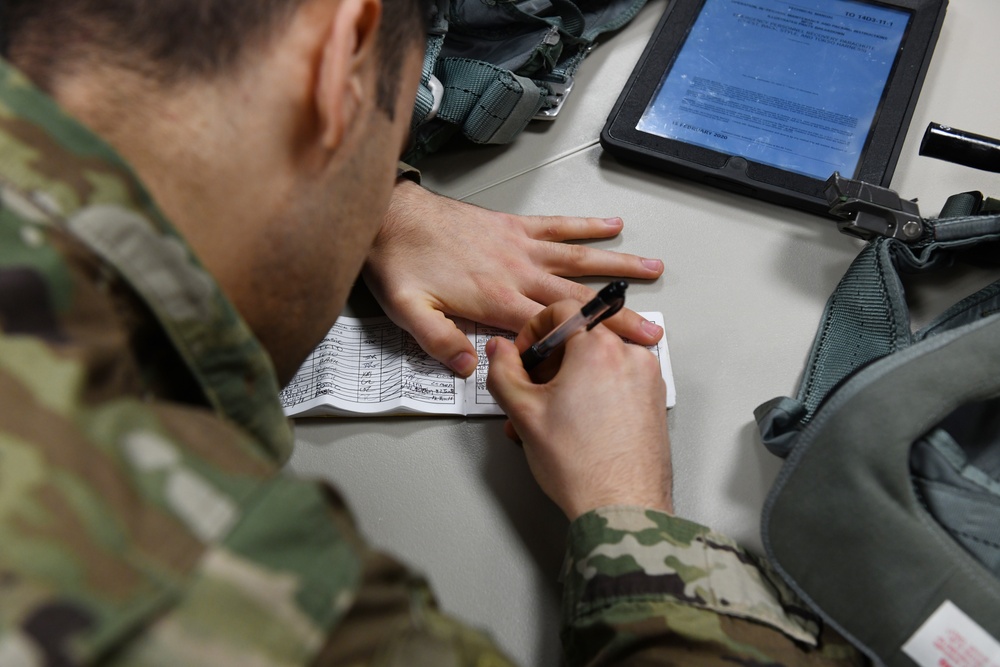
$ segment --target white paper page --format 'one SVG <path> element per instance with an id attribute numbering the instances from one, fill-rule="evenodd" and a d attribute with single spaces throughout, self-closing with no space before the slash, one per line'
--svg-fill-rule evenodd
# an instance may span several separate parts
<path id="1" fill-rule="evenodd" d="M 426 354 L 409 334 L 395 325 L 387 317 L 363 318 L 341 317 L 281 394 L 287 417 L 309 414 L 377 414 L 410 413 L 462 415 L 503 415 L 502 411 L 485 387 L 489 364 L 485 354 L 485 345 L 490 338 L 500 335 L 513 341 L 515 333 L 493 327 L 464 321 L 455 322 L 467 335 L 477 351 L 478 363 L 476 372 L 466 380 L 460 379 L 449 369 Z M 673 407 L 677 399 L 665 336 L 657 345 L 646 348 L 658 356 L 667 391 L 667 407 Z M 664 323 L 662 313 L 647 312 L 640 315 L 662 327 Z"/>
<path id="2" fill-rule="evenodd" d="M 485 346 L 489 339 L 495 336 L 501 336 L 511 340 L 515 340 L 516 334 L 505 330 L 469 322 L 468 338 L 473 342 L 478 354 L 478 364 L 475 374 L 466 381 L 470 383 L 466 393 L 466 415 L 503 415 L 504 413 L 486 388 L 486 380 L 488 373 L 489 363 L 485 353 Z M 657 345 L 647 347 L 659 360 L 663 379 L 667 386 L 667 407 L 673 407 L 676 402 L 676 393 L 665 334 Z M 661 312 L 644 312 L 638 314 L 662 327 L 664 326 L 664 318 Z"/>
<path id="3" fill-rule="evenodd" d="M 361 319 L 341 316 L 319 346 L 309 356 L 281 395 L 286 415 L 293 416 L 321 406 L 329 406 L 345 412 L 364 414 L 403 412 L 407 409 L 431 414 L 463 414 L 465 382 L 454 375 L 451 371 L 422 351 L 411 336 L 384 317 Z"/>
<path id="4" fill-rule="evenodd" d="M 499 336 L 513 341 L 516 337 L 515 333 L 506 330 L 475 323 L 470 323 L 467 335 L 477 351 L 478 361 L 475 373 L 466 380 L 467 384 L 465 411 L 467 415 L 503 415 L 504 413 L 486 387 L 489 364 L 485 351 L 486 344 L 491 338 Z"/>
<path id="5" fill-rule="evenodd" d="M 665 382 L 667 390 L 667 396 L 666 407 L 671 408 L 675 406 L 676 402 L 676 390 L 673 377 L 672 368 L 666 334 L 666 332 L 656 346 L 647 347 L 657 356 L 660 364 L 662 376 Z M 660 312 L 644 312 L 639 314 L 648 320 L 658 325 L 666 331 L 663 314 Z"/>

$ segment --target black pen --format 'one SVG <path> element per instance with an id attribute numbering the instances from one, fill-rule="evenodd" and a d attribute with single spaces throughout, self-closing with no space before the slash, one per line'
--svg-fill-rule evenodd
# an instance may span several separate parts
<path id="1" fill-rule="evenodd" d="M 619 280 L 611 283 L 597 293 L 595 298 L 582 307 L 580 311 L 568 319 L 522 353 L 521 360 L 525 369 L 530 371 L 573 335 L 584 329 L 588 331 L 599 323 L 615 314 L 624 306 L 625 292 L 628 286 L 627 281 Z"/>

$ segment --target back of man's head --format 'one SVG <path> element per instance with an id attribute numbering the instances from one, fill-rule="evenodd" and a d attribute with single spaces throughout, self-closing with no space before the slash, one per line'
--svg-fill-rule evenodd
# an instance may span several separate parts
<path id="1" fill-rule="evenodd" d="M 5 33 L 7 58 L 69 113 L 111 145 L 128 163 L 272 356 L 280 380 L 287 381 L 332 325 L 358 275 L 388 207 L 418 79 L 429 0 L 0 0 L 0 32 Z"/>
<path id="2" fill-rule="evenodd" d="M 297 8 L 314 0 L 5 0 L 0 3 L 0 25 L 2 29 L 2 54 L 20 68 L 41 88 L 51 92 L 58 78 L 78 74 L 80 68 L 106 66 L 128 68 L 158 83 L 168 85 L 192 78 L 206 78 L 222 75 L 239 64 L 248 51 L 262 48 L 276 31 L 291 18 Z M 403 58 L 416 39 L 422 39 L 424 22 L 431 0 L 382 0 L 383 16 L 379 32 L 382 84 L 378 91 L 379 107 L 392 114 L 398 72 Z"/>

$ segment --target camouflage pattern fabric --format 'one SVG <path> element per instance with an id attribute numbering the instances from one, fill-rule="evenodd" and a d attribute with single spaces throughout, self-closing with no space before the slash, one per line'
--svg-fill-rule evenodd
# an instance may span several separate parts
<path id="1" fill-rule="evenodd" d="M 6 64 L 0 64 L 0 667 L 136 666 L 255 667 L 306 665 L 503 667 L 512 664 L 488 638 L 441 613 L 424 581 L 397 562 L 366 547 L 337 493 L 323 485 L 294 479 L 280 472 L 293 442 L 280 406 L 274 371 L 263 349 L 121 158 Z M 638 508 L 609 508 L 584 516 L 572 526 L 566 583 L 566 645 L 570 664 L 691 664 L 694 654 L 702 664 L 853 663 L 857 657 L 841 643 L 817 634 L 817 622 L 740 549 L 699 526 Z"/>
<path id="2" fill-rule="evenodd" d="M 823 624 L 782 582 L 766 561 L 755 557 L 726 537 L 700 525 L 657 511 L 631 507 L 603 507 L 579 518 L 571 525 L 567 563 L 564 570 L 563 641 L 570 664 L 605 665 L 866 665 L 858 652 Z"/>

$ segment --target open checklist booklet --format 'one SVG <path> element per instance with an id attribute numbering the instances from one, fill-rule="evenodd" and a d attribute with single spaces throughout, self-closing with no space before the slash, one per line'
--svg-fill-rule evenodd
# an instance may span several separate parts
<path id="1" fill-rule="evenodd" d="M 468 378 L 462 378 L 424 352 L 412 337 L 385 317 L 363 318 L 340 317 L 319 346 L 311 353 L 290 383 L 280 394 L 285 413 L 288 417 L 381 415 L 387 414 L 502 415 L 502 411 L 486 388 L 488 365 L 484 347 L 491 337 L 500 336 L 513 340 L 516 335 L 508 331 L 461 320 L 456 323 L 467 335 L 477 351 L 479 360 L 476 372 Z M 658 358 L 667 389 L 667 408 L 675 404 L 675 391 L 665 336 L 657 345 L 647 348 Z M 640 313 L 643 317 L 663 326 L 662 313 Z"/>

